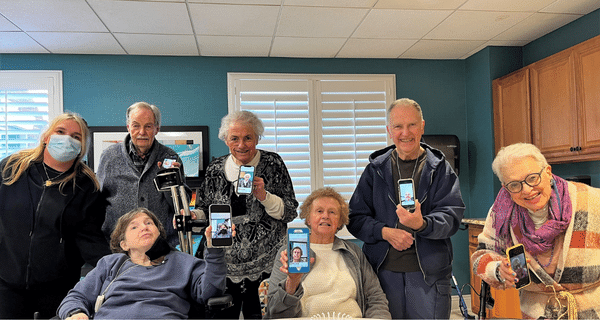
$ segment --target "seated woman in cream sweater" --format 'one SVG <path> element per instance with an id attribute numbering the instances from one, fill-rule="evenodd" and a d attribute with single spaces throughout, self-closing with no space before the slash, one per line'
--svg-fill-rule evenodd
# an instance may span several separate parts
<path id="1" fill-rule="evenodd" d="M 331 188 L 323 188 L 314 191 L 302 204 L 300 216 L 311 230 L 310 239 L 310 255 L 311 269 L 307 274 L 288 273 L 288 259 L 285 247 L 281 249 L 280 258 L 276 260 L 271 274 L 268 295 L 268 304 L 265 318 L 311 317 L 317 315 L 333 314 L 340 316 L 355 318 L 368 318 L 391 319 L 388 302 L 382 290 L 378 279 L 360 248 L 354 243 L 337 238 L 335 234 L 348 222 L 349 209 L 347 204 L 340 194 Z"/>

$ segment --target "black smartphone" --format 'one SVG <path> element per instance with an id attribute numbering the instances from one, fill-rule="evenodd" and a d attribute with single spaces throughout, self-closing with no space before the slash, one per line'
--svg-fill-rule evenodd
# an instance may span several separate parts
<path id="1" fill-rule="evenodd" d="M 226 247 L 232 245 L 232 231 L 231 210 L 231 206 L 227 204 L 213 204 L 209 206 L 210 224 L 212 227 L 211 238 L 213 247 Z"/>
<path id="2" fill-rule="evenodd" d="M 407 210 L 411 211 L 415 209 L 415 194 L 414 183 L 413 179 L 398 179 L 399 191 L 399 197 L 401 205 Z"/>
<path id="3" fill-rule="evenodd" d="M 530 284 L 530 278 L 529 271 L 525 255 L 524 248 L 522 244 L 518 244 L 506 250 L 507 254 L 512 270 L 516 273 L 516 277 L 519 281 L 515 283 L 516 289 L 520 289 Z"/>
<path id="4" fill-rule="evenodd" d="M 288 260 L 288 273 L 308 273 L 310 270 L 310 263 L 309 259 L 310 253 L 310 235 L 309 237 L 310 230 L 307 228 L 288 228 L 288 244 L 287 248 Z"/>
<path id="5" fill-rule="evenodd" d="M 251 194 L 253 189 L 254 169 L 256 169 L 252 166 L 248 166 L 242 165 L 241 164 L 239 172 L 236 192 L 240 195 L 244 195 Z"/>

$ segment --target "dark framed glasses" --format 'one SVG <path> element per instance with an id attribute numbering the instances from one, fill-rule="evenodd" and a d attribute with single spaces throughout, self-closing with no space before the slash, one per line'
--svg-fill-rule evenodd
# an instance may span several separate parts
<path id="1" fill-rule="evenodd" d="M 545 168 L 544 166 L 539 173 L 532 173 L 528 175 L 527 175 L 525 179 L 521 181 L 512 181 L 504 185 L 505 189 L 511 193 L 516 193 L 520 192 L 523 188 L 523 183 L 524 183 L 531 187 L 535 187 L 541 183 L 541 174 L 544 170 Z"/>

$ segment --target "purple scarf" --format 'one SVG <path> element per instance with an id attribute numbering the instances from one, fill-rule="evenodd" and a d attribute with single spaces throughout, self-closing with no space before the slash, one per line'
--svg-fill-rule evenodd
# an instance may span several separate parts
<path id="1" fill-rule="evenodd" d="M 496 214 L 495 220 L 493 224 L 496 231 L 496 246 L 503 242 L 510 246 L 510 226 L 513 229 L 518 241 L 523 244 L 525 249 L 532 255 L 536 255 L 551 249 L 556 236 L 568 228 L 572 214 L 572 207 L 568 189 L 567 181 L 557 176 L 553 175 L 554 182 L 554 187 L 549 201 L 550 205 L 549 209 L 550 215 L 549 219 L 537 231 L 527 209 L 516 204 L 511 198 L 510 194 L 505 188 L 501 188 L 495 201 L 492 209 Z M 560 203 L 555 193 L 560 194 Z"/>

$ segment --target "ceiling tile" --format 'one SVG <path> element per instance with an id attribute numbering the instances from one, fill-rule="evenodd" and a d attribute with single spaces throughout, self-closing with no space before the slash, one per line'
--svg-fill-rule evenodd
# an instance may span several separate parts
<path id="1" fill-rule="evenodd" d="M 102 0 L 87 0 L 111 32 L 153 34 L 174 34 L 172 35 L 193 34 L 191 25 L 185 3 L 144 2 L 140 1 L 124 1 Z"/>
<path id="2" fill-rule="evenodd" d="M 323 7 L 327 7 L 350 8 L 350 7 L 357 8 L 371 8 L 378 0 L 329 0 L 325 1 L 321 0 L 285 0 L 284 4 L 287 6 L 309 6 L 316 7 L 314 6 Z"/>
<path id="3" fill-rule="evenodd" d="M 513 26 L 532 14 L 531 13 L 511 12 L 489 12 L 467 11 L 456 11 L 424 37 L 425 39 L 476 40 L 487 40 L 503 32 Z"/>
<path id="4" fill-rule="evenodd" d="M 570 0 L 558 0 L 541 10 L 541 12 L 556 13 L 565 13 L 580 14 L 584 15 L 589 13 L 595 10 L 600 8 L 600 1 L 596 0 L 576 0 L 578 1 Z"/>
<path id="5" fill-rule="evenodd" d="M 245 56 L 258 57 L 265 57 L 269 55 L 272 38 L 270 37 L 248 37 L 226 36 L 201 36 L 197 37 L 200 48 L 200 54 L 203 56 L 236 56 L 241 57 Z"/>
<path id="6" fill-rule="evenodd" d="M 410 47 L 418 41 L 416 40 L 405 40 L 383 39 L 349 39 L 336 56 L 338 58 L 385 58 L 394 59 L 398 57 Z"/>
<path id="7" fill-rule="evenodd" d="M 337 53 L 345 42 L 345 38 L 302 38 L 280 37 L 276 37 L 274 40 L 270 56 L 275 57 L 295 57 L 314 58 L 318 57 L 333 58 Z"/>
<path id="8" fill-rule="evenodd" d="M 191 55 L 199 55 L 195 40 L 193 35 L 159 35 L 137 34 L 115 34 L 116 38 L 129 54 L 140 55 L 190 56 Z"/>
<path id="9" fill-rule="evenodd" d="M 501 11 L 517 11 L 536 12 L 547 6 L 557 0 L 468 0 L 465 4 L 460 7 L 460 10 L 478 10 Z"/>
<path id="10" fill-rule="evenodd" d="M 425 59 L 458 59 L 484 43 L 486 41 L 471 41 L 449 40 L 421 40 L 400 56 L 400 58 Z"/>
<path id="11" fill-rule="evenodd" d="M 581 16 L 577 15 L 555 14 L 545 13 L 535 13 L 529 17 L 507 30 L 492 39 L 495 40 L 523 40 L 532 41 L 546 34 L 575 20 Z"/>
<path id="12" fill-rule="evenodd" d="M 269 6 L 220 5 L 204 4 L 190 4 L 190 10 L 195 30 L 198 35 L 210 35 L 255 36 L 273 36 L 280 7 Z"/>
<path id="13" fill-rule="evenodd" d="M 335 8 L 301 7 L 289 7 L 285 6 L 282 10 L 279 24 L 277 28 L 277 36 L 304 37 L 311 37 L 322 38 L 349 37 L 370 10 L 366 9 L 346 8 Z"/>
<path id="14" fill-rule="evenodd" d="M 450 15 L 454 11 L 446 10 L 427 11 L 423 10 L 403 10 L 381 9 L 374 9 L 369 12 L 367 16 L 351 37 L 356 38 L 371 38 L 404 39 L 420 39 L 441 22 Z"/>
<path id="15" fill-rule="evenodd" d="M 4 17 L 0 15 L 0 32 L 3 31 L 21 31 L 21 30 L 8 20 L 4 18 Z"/>
<path id="16" fill-rule="evenodd" d="M 67 31 L 90 32 L 107 32 L 105 27 L 85 1 L 61 0 L 46 0 L 42 1 L 20 0 L 3 0 L 0 9 L 1 14 L 25 31 Z"/>
<path id="17" fill-rule="evenodd" d="M 66 54 L 124 54 L 126 53 L 112 35 L 108 33 L 71 33 L 49 32 L 30 32 L 30 36 L 53 53 Z"/>
<path id="18" fill-rule="evenodd" d="M 398 9 L 406 9 L 429 10 L 454 10 L 459 8 L 466 0 L 379 0 L 375 6 L 375 8 Z"/>
<path id="19" fill-rule="evenodd" d="M 49 52 L 23 32 L 0 32 L 0 52 L 3 53 L 49 53 Z"/>
<path id="20" fill-rule="evenodd" d="M 227 4 L 248 5 L 277 5 L 277 6 L 281 5 L 282 1 L 283 0 L 188 0 L 189 3 L 195 3 L 218 4 Z"/>

